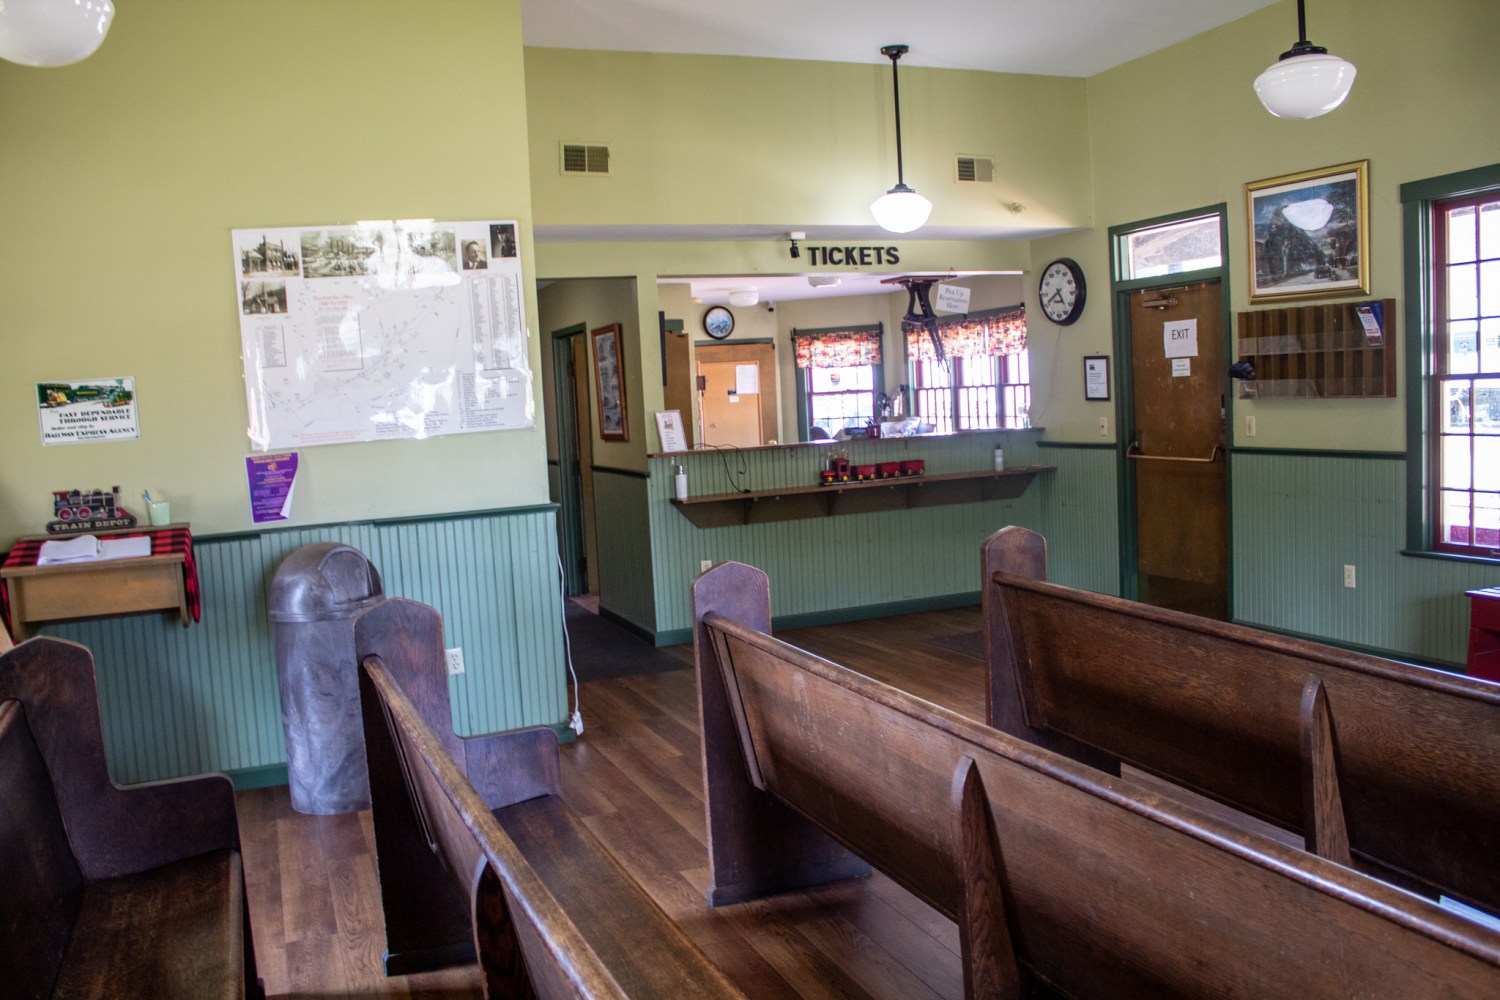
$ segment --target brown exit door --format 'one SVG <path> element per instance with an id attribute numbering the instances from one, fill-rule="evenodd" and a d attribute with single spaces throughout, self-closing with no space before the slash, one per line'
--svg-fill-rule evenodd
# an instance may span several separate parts
<path id="1" fill-rule="evenodd" d="M 1127 436 L 1137 535 L 1135 575 L 1137 600 L 1222 620 L 1228 617 L 1227 457 L 1225 453 L 1224 396 L 1227 374 L 1220 284 L 1215 281 L 1168 289 L 1149 289 L 1130 294 L 1132 405 Z"/>

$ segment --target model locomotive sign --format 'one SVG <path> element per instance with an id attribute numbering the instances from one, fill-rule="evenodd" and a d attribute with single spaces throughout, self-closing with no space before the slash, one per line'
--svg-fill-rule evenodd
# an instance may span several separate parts
<path id="1" fill-rule="evenodd" d="M 66 534 L 113 528 L 129 528 L 137 526 L 137 518 L 119 504 L 120 487 L 116 485 L 110 490 L 99 489 L 88 491 L 54 491 L 54 519 L 47 524 L 49 534 Z"/>

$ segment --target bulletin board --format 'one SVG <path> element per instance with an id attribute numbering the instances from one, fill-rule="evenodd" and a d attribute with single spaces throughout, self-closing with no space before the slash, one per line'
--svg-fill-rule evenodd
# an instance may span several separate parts
<path id="1" fill-rule="evenodd" d="M 251 446 L 261 452 L 319 445 L 528 428 L 534 426 L 534 400 L 515 221 L 436 222 L 431 220 L 394 220 L 339 226 L 238 229 L 232 235 Z"/>

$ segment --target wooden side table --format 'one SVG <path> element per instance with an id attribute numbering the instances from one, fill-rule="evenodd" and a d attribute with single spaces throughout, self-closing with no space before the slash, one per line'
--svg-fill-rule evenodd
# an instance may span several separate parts
<path id="1" fill-rule="evenodd" d="M 184 571 L 185 553 L 175 552 L 136 558 L 42 566 L 20 566 L 0 568 L 8 594 L 12 630 L 17 643 L 29 637 L 39 623 L 127 614 L 176 613 L 185 628 L 191 621 Z M 93 532 L 97 537 L 144 533 L 142 528 Z M 61 536 L 28 536 L 27 540 L 43 540 Z M 186 529 L 188 524 L 175 524 L 166 527 Z"/>

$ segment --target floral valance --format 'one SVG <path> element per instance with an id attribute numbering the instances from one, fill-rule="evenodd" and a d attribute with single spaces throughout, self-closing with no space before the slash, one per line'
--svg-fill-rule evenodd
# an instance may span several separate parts
<path id="1" fill-rule="evenodd" d="M 801 331 L 793 330 L 792 338 L 796 367 L 800 369 L 849 367 L 882 363 L 881 345 L 883 326 L 878 324 L 865 327 Z"/>
<path id="2" fill-rule="evenodd" d="M 946 355 L 950 357 L 974 357 L 999 356 L 1019 353 L 1027 348 L 1027 330 L 1024 305 L 938 321 L 938 330 Z M 913 360 L 933 360 L 935 356 L 930 336 L 926 328 L 918 323 L 906 322 L 904 326 L 907 338 L 908 357 Z"/>

